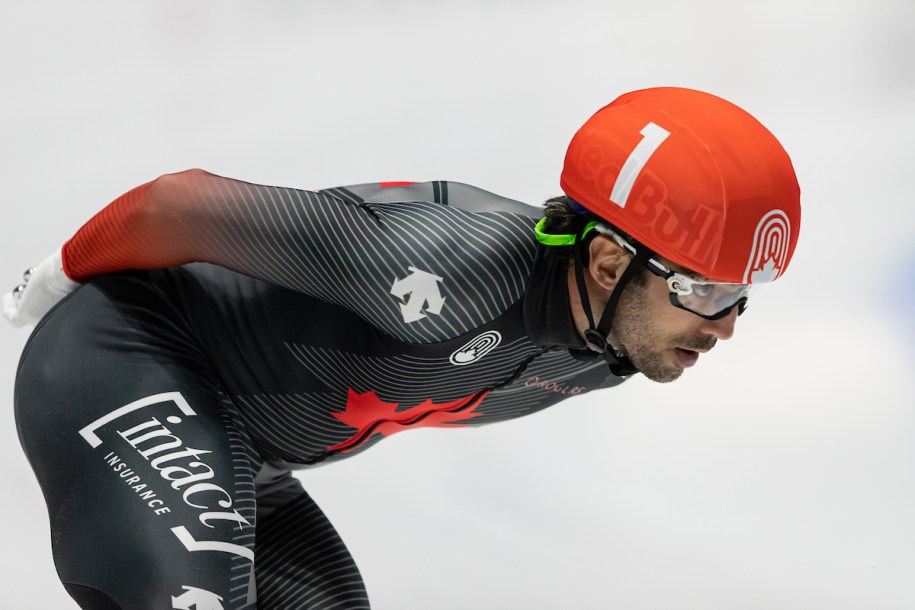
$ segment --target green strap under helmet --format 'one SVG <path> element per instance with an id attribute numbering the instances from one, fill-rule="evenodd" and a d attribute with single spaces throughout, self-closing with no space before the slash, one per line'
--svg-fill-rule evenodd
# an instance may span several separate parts
<path id="1" fill-rule="evenodd" d="M 534 230 L 537 240 L 544 245 L 549 246 L 573 246 L 576 242 L 577 234 L 552 234 L 544 232 L 543 228 L 548 218 L 544 217 L 535 225 Z M 585 226 L 581 234 L 582 238 L 586 235 L 598 225 L 599 221 L 590 221 Z"/>

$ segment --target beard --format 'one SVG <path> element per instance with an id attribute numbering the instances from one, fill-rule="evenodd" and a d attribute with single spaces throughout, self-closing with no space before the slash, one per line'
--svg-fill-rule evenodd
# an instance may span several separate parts
<path id="1" fill-rule="evenodd" d="M 614 346 L 625 353 L 639 371 L 650 380 L 661 383 L 668 383 L 679 378 L 685 370 L 675 352 L 676 348 L 706 351 L 712 348 L 718 339 L 707 335 L 697 336 L 665 334 L 659 325 L 658 318 L 652 311 L 645 285 L 630 283 L 621 295 L 614 318 L 613 330 L 611 339 Z M 671 306 L 665 303 L 661 306 Z"/>

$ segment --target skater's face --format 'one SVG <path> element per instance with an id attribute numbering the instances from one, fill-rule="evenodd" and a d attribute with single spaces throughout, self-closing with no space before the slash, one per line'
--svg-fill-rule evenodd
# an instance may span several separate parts
<path id="1" fill-rule="evenodd" d="M 640 371 L 648 378 L 660 382 L 668 382 L 677 379 L 685 369 L 694 365 L 699 360 L 699 355 L 712 349 L 719 339 L 729 339 L 733 334 L 738 313 L 736 307 L 726 316 L 716 320 L 709 320 L 673 306 L 670 302 L 667 284 L 663 279 L 651 274 L 645 274 L 642 282 L 627 285 L 620 299 L 615 322 L 610 338 L 610 343 L 625 352 Z"/>
<path id="2" fill-rule="evenodd" d="M 717 320 L 706 319 L 671 304 L 667 282 L 662 278 L 641 269 L 625 287 L 618 303 L 609 341 L 612 346 L 624 352 L 638 369 L 648 378 L 658 382 L 673 381 L 698 361 L 699 355 L 712 349 L 719 339 L 728 339 L 733 335 L 738 312 L 736 307 L 725 316 Z M 600 316 L 614 287 L 631 259 L 631 255 L 606 236 L 596 236 L 590 244 L 589 273 L 585 274 L 596 321 Z M 587 328 L 587 321 L 580 309 L 574 306 L 578 299 L 572 292 L 578 289 L 570 285 L 570 294 L 579 328 L 582 332 Z M 660 262 L 683 274 L 689 272 L 659 257 Z"/>

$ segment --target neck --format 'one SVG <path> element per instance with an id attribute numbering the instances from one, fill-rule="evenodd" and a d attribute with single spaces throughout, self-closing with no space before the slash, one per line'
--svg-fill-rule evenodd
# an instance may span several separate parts
<path id="1" fill-rule="evenodd" d="M 584 337 L 584 333 L 589 327 L 589 323 L 583 307 L 575 276 L 574 262 L 570 260 L 568 265 L 567 278 L 567 288 L 571 314 L 576 328 L 580 336 Z M 609 296 L 609 292 L 598 284 L 591 276 L 587 268 L 582 270 L 593 320 L 597 323 L 601 317 Z"/>

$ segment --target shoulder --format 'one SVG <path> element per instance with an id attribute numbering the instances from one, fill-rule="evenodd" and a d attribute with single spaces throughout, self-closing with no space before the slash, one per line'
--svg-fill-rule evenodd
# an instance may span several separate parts
<path id="1" fill-rule="evenodd" d="M 344 229 L 348 245 L 335 249 L 348 259 L 339 266 L 344 275 L 358 277 L 356 284 L 372 293 L 373 310 L 368 319 L 375 321 L 385 315 L 384 328 L 394 336 L 413 342 L 433 342 L 455 337 L 495 320 L 521 299 L 531 273 L 537 245 L 533 229 L 539 214 L 538 209 L 462 183 L 435 181 L 422 183 L 379 183 L 332 188 L 321 192 L 367 211 L 375 219 L 370 229 Z M 434 304 L 432 311 L 418 310 L 423 301 L 410 296 L 407 290 L 413 290 Z"/>
<path id="2" fill-rule="evenodd" d="M 438 252 L 439 256 L 473 265 L 475 261 L 487 265 L 505 264 L 519 268 L 518 258 L 532 259 L 536 244 L 533 228 L 543 212 L 540 208 L 494 194 L 478 187 L 451 181 L 433 181 L 418 183 L 374 183 L 325 189 L 322 193 L 355 205 L 372 215 L 375 221 L 371 238 L 397 250 L 421 249 Z M 524 263 L 519 266 L 525 268 L 530 264 Z"/>
<path id="3" fill-rule="evenodd" d="M 470 212 L 500 212 L 538 219 L 542 214 L 542 208 L 501 196 L 476 186 L 454 181 L 429 181 L 427 182 L 385 182 L 361 184 L 327 189 L 323 192 L 353 203 L 372 204 L 423 202 L 439 204 Z"/>

